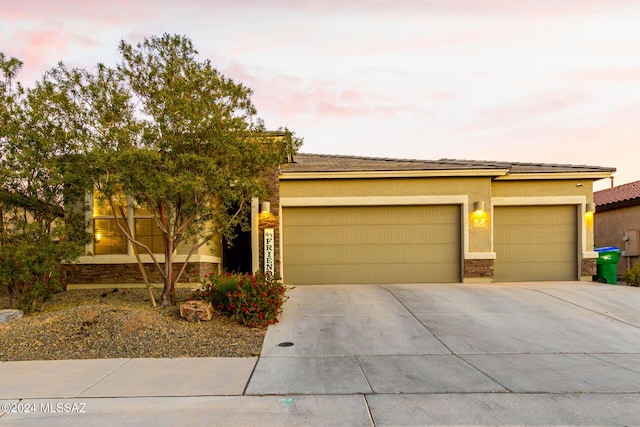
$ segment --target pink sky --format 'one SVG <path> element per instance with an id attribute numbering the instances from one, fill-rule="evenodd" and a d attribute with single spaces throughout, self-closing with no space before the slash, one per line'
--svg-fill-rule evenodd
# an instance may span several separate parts
<path id="1" fill-rule="evenodd" d="M 287 126 L 305 139 L 304 152 L 345 154 L 427 159 L 452 158 L 583 164 L 617 167 L 616 184 L 640 180 L 637 164 L 640 151 L 640 2 L 633 0 L 312 0 L 264 0 L 99 1 L 0 0 L 0 51 L 26 61 L 21 80 L 28 85 L 61 60 L 71 66 L 92 67 L 99 61 L 113 66 L 118 60 L 117 45 L 122 38 L 132 43 L 163 32 L 187 34 L 203 57 L 209 58 L 225 74 L 252 87 L 258 111 L 269 128 Z M 596 182 L 596 189 L 607 188 L 609 179 Z"/>

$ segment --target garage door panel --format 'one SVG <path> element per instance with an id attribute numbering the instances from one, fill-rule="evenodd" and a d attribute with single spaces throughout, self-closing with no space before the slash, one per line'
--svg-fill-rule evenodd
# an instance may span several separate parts
<path id="1" fill-rule="evenodd" d="M 556 245 L 547 245 L 544 251 L 539 250 L 539 245 L 519 244 L 521 245 L 502 245 L 499 252 L 501 262 L 526 263 L 553 263 L 558 262 L 565 263 L 574 261 L 574 257 L 568 256 L 565 249 Z"/>
<path id="2" fill-rule="evenodd" d="M 500 216 L 500 223 L 504 226 L 513 225 L 518 226 L 522 224 L 522 219 L 526 218 L 528 225 L 550 225 L 563 224 L 570 225 L 575 223 L 574 219 L 567 216 L 561 217 L 557 214 L 562 210 L 565 214 L 571 210 L 572 214 L 576 207 L 568 205 L 563 206 L 553 205 L 547 206 L 511 206 L 505 207 L 501 206 L 497 207 L 495 215 L 499 215 L 501 211 L 506 213 Z"/>
<path id="3" fill-rule="evenodd" d="M 458 282 L 460 275 L 460 208 L 456 206 L 377 206 L 373 207 L 320 207 L 284 208 L 283 215 L 284 275 L 288 283 L 296 284 L 317 283 L 391 283 L 414 282 Z"/>
<path id="4" fill-rule="evenodd" d="M 370 245 L 346 245 L 327 247 L 329 246 L 298 246 L 296 259 L 288 261 L 286 266 L 299 265 L 321 264 L 332 265 L 343 264 L 346 259 L 351 265 L 364 264 L 439 264 L 450 265 L 452 259 L 458 259 L 459 246 L 452 244 L 442 244 L 436 253 L 430 248 L 415 244 L 410 245 L 404 244 L 388 245 L 384 251 Z"/>
<path id="5" fill-rule="evenodd" d="M 346 284 L 381 283 L 380 277 L 394 277 L 394 281 L 384 283 L 445 283 L 451 281 L 451 272 L 444 264 L 424 265 L 417 268 L 410 268 L 406 265 L 398 264 L 387 264 L 355 265 L 349 264 L 347 265 L 321 265 L 289 266 L 287 270 L 287 276 L 300 277 L 309 277 L 305 284 L 326 284 L 337 283 Z M 336 277 L 340 278 L 339 282 Z"/>
<path id="6" fill-rule="evenodd" d="M 352 226 L 341 225 L 319 226 L 312 229 L 301 227 L 287 227 L 287 245 L 305 245 L 312 241 L 314 245 L 342 245 L 357 244 L 370 245 L 374 244 L 378 245 L 397 244 L 415 241 L 442 243 L 451 240 L 446 231 L 439 227 L 390 226 L 384 231 L 372 232 L 371 226 L 356 225 Z"/>
<path id="7" fill-rule="evenodd" d="M 451 228 L 457 228 L 458 224 L 441 225 L 427 225 L 423 224 L 411 225 L 392 225 L 384 226 L 377 224 L 375 226 L 355 225 L 311 226 L 310 227 L 294 226 L 287 226 L 287 245 L 303 245 L 311 242 L 315 245 L 370 244 L 385 244 L 418 242 L 445 243 L 450 243 L 452 238 Z"/>
<path id="8" fill-rule="evenodd" d="M 507 277 L 512 277 L 505 279 L 509 281 L 524 281 L 522 280 L 539 281 L 568 280 L 571 279 L 558 279 L 558 277 L 567 274 L 565 264 L 551 263 L 547 264 L 544 269 L 541 270 L 538 263 L 519 263 L 519 264 L 511 266 L 511 268 L 503 273 Z"/>
<path id="9" fill-rule="evenodd" d="M 542 226 L 530 225 L 525 224 L 525 227 L 521 226 L 496 227 L 494 237 L 496 241 L 502 241 L 506 242 L 510 241 L 519 242 L 546 243 L 569 243 L 576 239 L 572 236 L 568 236 L 566 231 L 573 229 L 574 225 L 562 225 Z"/>
<path id="10" fill-rule="evenodd" d="M 577 214 L 575 206 L 522 206 L 520 207 L 495 207 L 494 212 L 494 247 L 496 254 L 494 268 L 495 280 L 501 281 L 546 280 L 575 280 L 577 276 Z"/>
<path id="11" fill-rule="evenodd" d="M 336 225 L 326 226 L 312 226 L 304 227 L 300 226 L 292 227 L 287 227 L 287 244 L 292 245 L 303 245 L 308 244 L 321 245 L 372 244 L 386 244 L 392 241 L 391 234 L 375 233 L 370 232 L 370 226 L 358 225 Z"/>
<path id="12" fill-rule="evenodd" d="M 433 248 L 417 244 L 411 245 L 392 245 L 390 248 L 390 259 L 392 264 L 428 264 L 445 265 L 448 269 L 452 264 L 452 260 L 459 260 L 460 247 L 456 244 L 446 243 L 448 244 L 438 244 L 438 250 L 434 251 Z"/>

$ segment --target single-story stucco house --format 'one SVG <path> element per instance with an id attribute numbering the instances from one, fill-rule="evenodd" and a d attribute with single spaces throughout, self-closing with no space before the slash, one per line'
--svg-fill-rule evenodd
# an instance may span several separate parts
<path id="1" fill-rule="evenodd" d="M 187 281 L 220 269 L 236 269 L 231 260 L 241 258 L 247 260 L 245 269 L 264 269 L 266 252 L 268 265 L 289 284 L 476 282 L 507 281 L 590 280 L 595 273 L 597 253 L 593 251 L 593 181 L 609 177 L 616 169 L 606 167 L 442 159 L 435 161 L 310 154 L 296 154 L 271 175 L 271 196 L 265 201 L 254 200 L 252 207 L 252 228 L 231 251 L 219 242 L 203 249 L 190 263 Z M 77 264 L 65 267 L 64 280 L 67 286 L 134 283 L 141 281 L 134 258 L 126 242 L 119 242 L 118 253 L 100 253 L 94 247 L 87 250 L 95 255 L 82 257 Z M 130 219 L 132 228 L 144 231 L 144 217 Z M 92 220 L 109 219 L 94 209 Z"/>
<path id="2" fill-rule="evenodd" d="M 613 187 L 609 189 L 594 192 L 594 202 L 596 206 L 596 212 L 594 218 L 594 240 L 596 245 L 602 247 L 618 247 L 623 252 L 617 267 L 617 273 L 620 277 L 627 268 L 631 268 L 640 262 L 640 180 L 630 183 Z"/>

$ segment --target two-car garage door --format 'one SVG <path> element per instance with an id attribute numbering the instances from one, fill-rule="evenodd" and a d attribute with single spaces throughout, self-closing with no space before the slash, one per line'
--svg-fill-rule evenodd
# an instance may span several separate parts
<path id="1" fill-rule="evenodd" d="M 461 217 L 459 205 L 415 206 L 342 206 L 320 207 L 283 207 L 283 263 L 285 280 L 290 284 L 402 283 L 459 282 L 461 267 Z"/>

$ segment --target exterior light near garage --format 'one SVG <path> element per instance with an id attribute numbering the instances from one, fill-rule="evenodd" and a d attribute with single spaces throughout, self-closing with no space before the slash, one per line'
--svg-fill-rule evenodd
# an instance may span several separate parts
<path id="1" fill-rule="evenodd" d="M 485 210 L 485 206 L 484 201 L 475 201 L 473 204 L 473 211 L 471 215 L 471 223 L 473 227 L 483 228 L 488 226 L 489 222 L 489 215 Z"/>
<path id="2" fill-rule="evenodd" d="M 262 201 L 261 206 L 261 214 L 266 215 L 270 214 L 270 202 L 268 201 Z"/>
<path id="3" fill-rule="evenodd" d="M 260 205 L 260 211 L 259 215 L 260 227 L 262 228 L 275 226 L 276 225 L 272 222 L 276 219 L 275 214 L 271 213 L 270 202 L 268 201 L 262 201 Z"/>
<path id="4" fill-rule="evenodd" d="M 258 221 L 259 219 L 259 228 L 262 229 L 270 227 L 272 228 L 278 226 L 278 218 L 275 214 L 271 212 L 271 207 L 269 201 L 262 201 L 260 204 L 260 211 Z"/>
<path id="5" fill-rule="evenodd" d="M 585 208 L 585 212 L 584 217 L 585 215 L 585 222 L 587 227 L 590 228 L 593 226 L 593 221 L 595 209 L 595 204 L 593 203 L 587 203 Z"/>

